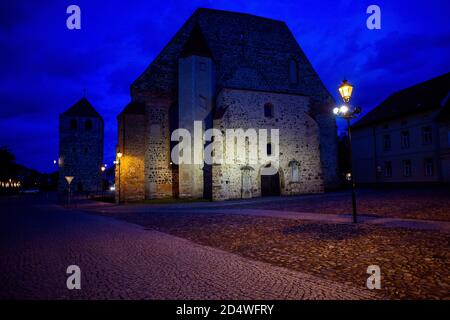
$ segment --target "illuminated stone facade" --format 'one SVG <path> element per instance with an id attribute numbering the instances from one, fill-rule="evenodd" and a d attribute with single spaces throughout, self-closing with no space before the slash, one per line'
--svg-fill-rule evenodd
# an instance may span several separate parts
<path id="1" fill-rule="evenodd" d="M 337 143 L 335 119 L 330 111 L 335 102 L 312 67 L 284 22 L 250 15 L 209 9 L 198 9 L 188 20 L 140 77 L 131 86 L 132 101 L 118 117 L 119 127 L 118 149 L 125 154 L 121 160 L 121 200 L 127 201 L 165 197 L 210 198 L 216 200 L 254 197 L 273 194 L 285 195 L 318 192 L 337 185 Z M 222 129 L 246 128 L 265 129 L 276 128 L 280 129 L 280 171 L 273 180 L 260 177 L 260 165 L 238 163 L 231 165 L 174 165 L 171 160 L 171 149 L 177 143 L 170 141 L 171 133 L 178 128 L 192 129 L 194 120 L 202 121 L 204 129 L 213 128 Z M 267 116 L 265 109 L 267 104 L 272 105 L 273 115 Z M 116 199 L 120 189 L 116 182 Z M 195 150 L 196 154 L 204 150 Z"/>
<path id="2" fill-rule="evenodd" d="M 280 195 L 287 195 L 322 192 L 324 188 L 320 158 L 319 141 L 319 128 L 317 122 L 308 114 L 309 106 L 309 98 L 297 95 L 273 93 L 234 89 L 223 89 L 218 96 L 217 108 L 228 108 L 223 116 L 214 121 L 214 127 L 222 131 L 231 128 L 241 128 L 245 130 L 251 128 L 279 129 L 279 173 Z M 236 164 L 212 165 L 213 199 L 245 198 L 261 196 L 261 168 L 266 165 L 258 154 L 249 153 L 248 147 L 236 150 L 243 155 L 237 158 Z M 265 117 L 263 106 L 268 103 L 273 106 L 273 116 Z M 234 150 L 225 150 L 225 157 Z M 294 173 L 298 170 L 298 176 Z M 251 163 L 258 163 L 256 166 Z"/>

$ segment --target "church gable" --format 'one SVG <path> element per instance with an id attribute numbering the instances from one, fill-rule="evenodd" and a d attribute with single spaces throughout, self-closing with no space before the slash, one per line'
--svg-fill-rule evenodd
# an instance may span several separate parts
<path id="1" fill-rule="evenodd" d="M 207 9 L 198 9 L 186 22 L 146 70 L 132 85 L 132 91 L 136 96 L 152 94 L 172 96 L 176 96 L 178 64 L 178 60 L 185 50 L 187 43 L 191 50 L 195 49 L 188 43 L 200 42 L 198 50 L 209 53 L 216 64 L 217 78 L 217 87 L 232 87 L 237 86 L 243 89 L 264 90 L 309 95 L 322 102 L 332 99 L 328 92 L 317 75 L 284 22 L 246 14 Z M 298 81 L 292 82 L 290 66 L 296 66 L 295 74 L 298 74 Z M 201 39 L 198 30 L 205 39 Z M 256 71 L 249 72 L 250 68 Z"/>

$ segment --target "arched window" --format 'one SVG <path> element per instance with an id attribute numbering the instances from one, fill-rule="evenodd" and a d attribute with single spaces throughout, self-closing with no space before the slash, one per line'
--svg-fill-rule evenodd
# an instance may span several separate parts
<path id="1" fill-rule="evenodd" d="M 91 130 L 93 128 L 93 124 L 91 120 L 86 120 L 85 123 L 85 129 L 87 130 Z"/>
<path id="2" fill-rule="evenodd" d="M 291 59 L 289 63 L 289 79 L 291 84 L 297 84 L 298 82 L 298 64 L 296 60 Z"/>
<path id="3" fill-rule="evenodd" d="M 274 117 L 274 108 L 272 104 L 270 103 L 266 103 L 264 106 L 264 116 L 268 118 L 270 118 Z"/>
<path id="4" fill-rule="evenodd" d="M 272 145 L 271 143 L 267 143 L 267 154 L 268 156 L 272 155 Z"/>
<path id="5" fill-rule="evenodd" d="M 73 129 L 77 129 L 77 120 L 75 119 L 71 119 L 70 124 L 70 128 Z"/>
<path id="6" fill-rule="evenodd" d="M 291 169 L 291 182 L 299 182 L 300 180 L 299 167 L 299 163 L 296 161 L 291 161 L 289 164 L 289 165 Z"/>
<path id="7" fill-rule="evenodd" d="M 242 192 L 241 197 L 244 198 L 251 198 L 252 196 L 252 190 L 253 184 L 252 177 L 254 169 L 249 166 L 245 166 L 241 168 L 242 178 Z"/>

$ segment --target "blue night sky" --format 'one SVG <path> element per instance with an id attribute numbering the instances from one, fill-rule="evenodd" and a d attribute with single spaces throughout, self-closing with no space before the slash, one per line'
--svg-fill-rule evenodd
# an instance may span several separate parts
<path id="1" fill-rule="evenodd" d="M 0 2 L 0 95 L 1 99 L 0 118 L 0 145 L 6 145 L 16 154 L 18 163 L 46 172 L 54 171 L 53 160 L 58 156 L 58 115 L 82 97 L 85 88 L 89 100 L 105 119 L 105 162 L 110 164 L 113 160 L 116 141 L 116 116 L 129 100 L 129 86 L 151 62 L 158 53 L 196 8 L 203 7 L 243 12 L 285 21 L 328 89 L 337 97 L 337 86 L 345 76 L 355 87 L 353 102 L 367 112 L 393 92 L 444 73 L 450 71 L 450 26 L 448 22 L 450 7 L 448 0 L 409 1 L 363 0 L 319 1 L 271 1 L 205 0 L 173 1 L 131 0 L 127 1 L 63 0 L 19 1 Z M 66 26 L 66 7 L 72 4 L 81 6 L 82 30 L 68 30 Z M 382 19 L 382 30 L 366 29 L 366 9 L 371 3 L 381 7 Z"/>

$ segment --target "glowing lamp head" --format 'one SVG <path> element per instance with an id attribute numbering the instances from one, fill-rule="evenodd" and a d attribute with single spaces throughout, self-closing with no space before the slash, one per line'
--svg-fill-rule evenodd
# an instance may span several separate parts
<path id="1" fill-rule="evenodd" d="M 102 166 L 101 169 L 102 173 L 103 172 L 106 170 L 105 166 Z"/>
<path id="2" fill-rule="evenodd" d="M 348 80 L 343 80 L 342 84 L 339 87 L 339 92 L 344 102 L 348 103 L 351 97 L 353 89 L 353 86 L 350 85 L 347 81 Z"/>
<path id="3" fill-rule="evenodd" d="M 118 152 L 117 155 L 118 158 L 120 159 L 123 155 L 123 153 L 122 152 Z"/>
<path id="4" fill-rule="evenodd" d="M 340 108 L 336 107 L 333 109 L 333 113 L 336 115 L 340 114 L 339 113 L 339 109 Z"/>
<path id="5" fill-rule="evenodd" d="M 343 115 L 348 114 L 346 113 L 350 110 L 349 109 L 346 105 L 342 105 L 339 109 L 339 113 Z"/>

